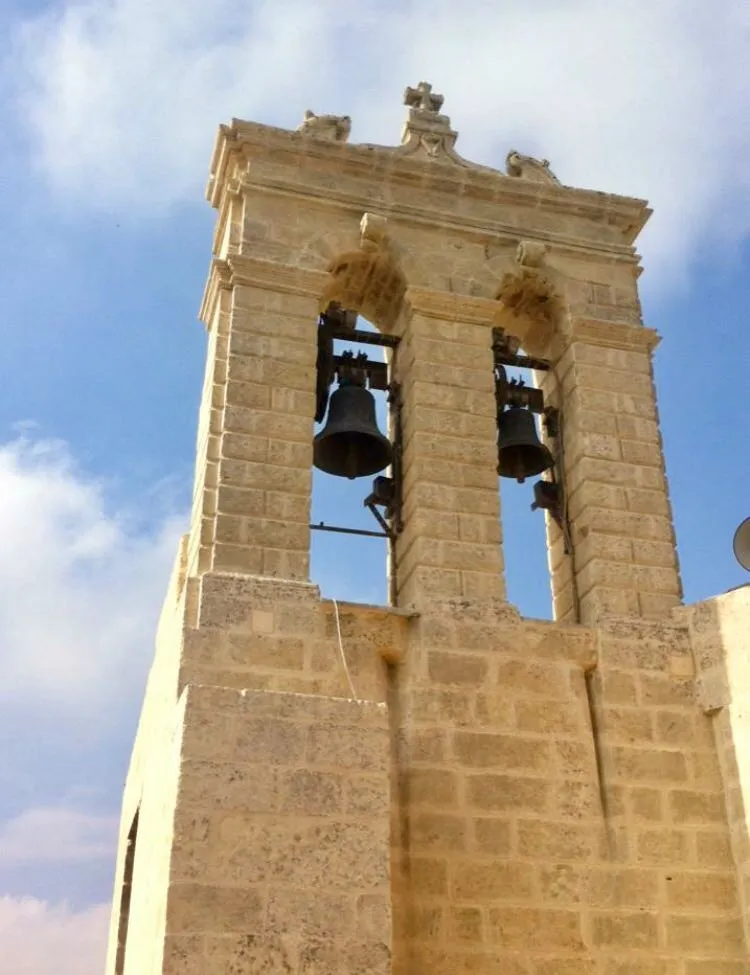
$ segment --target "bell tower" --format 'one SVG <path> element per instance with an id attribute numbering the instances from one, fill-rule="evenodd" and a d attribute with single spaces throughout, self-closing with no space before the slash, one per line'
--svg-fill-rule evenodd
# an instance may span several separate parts
<path id="1" fill-rule="evenodd" d="M 744 594 L 683 608 L 651 365 L 658 336 L 641 321 L 635 240 L 650 213 L 644 201 L 563 186 L 546 161 L 509 151 L 504 172 L 463 160 L 441 96 L 424 82 L 405 91 L 406 120 L 398 147 L 349 143 L 350 118 L 307 113 L 296 132 L 237 120 L 218 129 L 206 194 L 218 215 L 201 316 L 207 330 L 207 366 L 199 415 L 192 519 L 175 561 L 124 794 L 107 975 L 579 975 L 738 975 L 750 966 L 746 942 L 748 851 L 743 755 L 742 656 L 750 609 Z M 373 606 L 322 599 L 309 577 L 311 470 L 354 478 L 389 543 L 390 604 Z M 523 479 L 546 520 L 555 622 L 524 619 L 506 599 L 498 475 Z M 386 362 L 334 349 L 362 340 L 386 349 Z M 389 394 L 388 429 L 377 428 L 371 390 Z M 533 369 L 533 387 L 512 379 L 517 366 Z M 364 340 L 356 325 L 359 314 L 378 328 Z"/>

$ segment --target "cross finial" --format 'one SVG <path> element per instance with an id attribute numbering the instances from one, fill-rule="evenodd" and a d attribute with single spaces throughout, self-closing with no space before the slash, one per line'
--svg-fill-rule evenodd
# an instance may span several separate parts
<path id="1" fill-rule="evenodd" d="M 444 96 L 432 93 L 432 85 L 424 81 L 420 81 L 416 88 L 406 87 L 404 94 L 404 104 L 409 107 L 414 108 L 418 108 L 424 111 L 436 114 L 440 111 L 444 100 Z"/>

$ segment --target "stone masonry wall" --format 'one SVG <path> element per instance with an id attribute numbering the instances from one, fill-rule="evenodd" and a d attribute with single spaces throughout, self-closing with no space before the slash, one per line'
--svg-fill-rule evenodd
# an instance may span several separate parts
<path id="1" fill-rule="evenodd" d="M 370 958 L 362 972 L 389 972 L 401 975 L 508 972 L 523 975 L 737 975 L 748 970 L 721 772 L 710 719 L 696 699 L 687 624 L 679 622 L 609 620 L 596 629 L 522 620 L 504 601 L 433 600 L 417 616 L 349 604 L 338 606 L 343 644 L 339 649 L 334 607 L 308 585 L 209 573 L 202 577 L 195 626 L 186 631 L 178 680 L 183 692 L 186 730 L 171 752 L 181 754 L 179 788 L 161 847 L 171 842 L 169 897 L 163 908 L 167 954 L 163 972 L 215 975 L 268 971 L 358 972 L 354 958 Z M 369 854 L 381 864 L 376 892 L 358 882 L 347 850 L 332 840 L 341 825 L 377 840 Z M 144 928 L 134 905 L 129 938 L 135 957 L 151 961 L 158 931 Z M 165 770 L 156 753 L 147 761 L 144 783 L 152 797 Z M 315 889 L 329 855 L 342 865 L 316 899 L 300 890 Z M 134 878 L 158 886 L 161 867 L 144 856 Z M 388 711 L 350 701 L 341 649 L 359 701 L 386 702 Z M 156 838 L 140 831 L 139 849 L 150 849 Z M 352 785 L 365 790 L 354 813 Z M 312 904 L 327 904 L 331 910 L 315 914 Z"/>
<path id="2" fill-rule="evenodd" d="M 352 975 L 384 975 L 389 971 L 390 943 L 389 850 L 389 745 L 386 711 L 381 705 L 308 696 L 244 691 L 194 685 L 188 690 L 167 905 L 165 975 L 228 975 L 234 973 L 348 972 Z"/>
<path id="3" fill-rule="evenodd" d="M 437 603 L 417 622 L 399 681 L 402 719 L 393 859 L 398 868 L 394 900 L 395 973 L 505 973 L 516 975 L 708 975 L 740 975 L 747 967 L 718 761 L 709 722 L 694 700 L 690 649 L 685 627 L 667 623 L 610 622 L 597 630 L 515 620 L 507 605 L 452 602 Z"/>

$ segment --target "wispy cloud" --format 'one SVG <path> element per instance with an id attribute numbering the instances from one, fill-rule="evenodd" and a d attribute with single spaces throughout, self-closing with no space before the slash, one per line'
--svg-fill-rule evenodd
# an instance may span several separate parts
<path id="1" fill-rule="evenodd" d="M 82 812 L 66 807 L 27 809 L 16 817 L 0 825 L 0 864 L 7 865 L 12 863 L 38 861 L 82 861 L 105 857 L 114 858 L 118 823 L 117 817 Z"/>
<path id="2" fill-rule="evenodd" d="M 396 6 L 370 0 L 349 6 L 336 1 L 232 4 L 227 0 L 194 0 L 153 5 L 145 0 L 70 0 L 27 22 L 17 34 L 11 68 L 37 166 L 55 190 L 66 197 L 143 215 L 200 195 L 216 123 L 235 115 L 292 127 L 307 107 L 353 115 L 355 139 L 396 142 L 400 124 L 399 94 L 404 85 L 428 77 L 446 96 L 446 109 L 461 132 L 460 148 L 469 157 L 498 164 L 511 146 L 548 156 L 565 183 L 648 196 L 658 211 L 642 245 L 652 269 L 679 271 L 704 240 L 735 240 L 750 226 L 750 179 L 746 174 L 750 93 L 745 64 L 750 8 L 743 0 L 721 0 L 709 5 L 692 0 L 639 0 L 623 5 L 577 0 L 478 2 L 468 18 L 454 0 L 409 0 Z"/>
<path id="3" fill-rule="evenodd" d="M 79 468 L 65 444 L 43 440 L 32 426 L 21 437 L 0 446 L 0 706 L 0 735 L 4 757 L 0 778 L 0 885 L 9 895 L 44 894 L 67 899 L 58 905 L 34 897 L 0 896 L 0 970 L 19 975 L 87 975 L 103 970 L 109 907 L 103 904 L 83 910 L 77 908 L 108 894 L 116 846 L 117 819 L 112 810 L 118 801 L 127 743 L 153 649 L 155 624 L 183 519 L 170 516 L 155 496 L 147 520 L 117 501 L 116 489 Z"/>
<path id="4" fill-rule="evenodd" d="M 103 724 L 122 713 L 121 704 L 132 706 L 152 655 L 155 623 L 183 520 L 167 516 L 156 524 L 139 522 L 132 511 L 112 507 L 105 485 L 78 469 L 65 445 L 26 437 L 0 446 L 0 607 L 0 699 L 16 709 L 25 702 L 70 712 L 79 720 L 96 716 Z"/>
<path id="5" fill-rule="evenodd" d="M 104 970 L 107 931 L 109 920 L 109 904 L 101 904 L 79 911 L 74 911 L 64 904 L 54 905 L 32 898 L 0 897 L 0 944 L 2 948 L 2 970 L 13 975 L 93 975 Z"/>

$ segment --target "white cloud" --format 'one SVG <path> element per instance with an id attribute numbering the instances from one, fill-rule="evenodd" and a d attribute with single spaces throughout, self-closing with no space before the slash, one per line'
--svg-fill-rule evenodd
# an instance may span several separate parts
<path id="1" fill-rule="evenodd" d="M 77 470 L 64 444 L 20 439 L 0 446 L 0 610 L 0 702 L 67 709 L 81 728 L 87 717 L 95 716 L 102 725 L 90 725 L 88 733 L 95 735 L 139 696 L 146 670 L 153 653 L 155 625 L 183 519 L 165 517 L 155 528 L 137 522 L 128 511 L 110 509 L 105 485 Z"/>
<path id="2" fill-rule="evenodd" d="M 5 866 L 13 863 L 38 861 L 82 861 L 103 858 L 114 858 L 118 825 L 117 817 L 84 812 L 64 807 L 28 809 L 0 826 L 0 863 Z"/>
<path id="3" fill-rule="evenodd" d="M 475 2 L 469 18 L 456 0 L 409 0 L 388 6 L 377 0 L 346 4 L 338 0 L 278 0 L 237 5 L 226 0 L 67 0 L 43 16 L 23 24 L 10 66 L 30 131 L 34 158 L 51 184 L 66 196 L 144 215 L 183 199 L 199 199 L 216 125 L 234 115 L 289 126 L 297 124 L 305 107 L 353 115 L 356 140 L 397 142 L 402 112 L 399 102 L 403 87 L 425 77 L 447 96 L 445 108 L 462 134 L 459 146 L 466 156 L 499 164 L 510 146 L 549 157 L 564 183 L 647 196 L 658 210 L 642 246 L 652 268 L 680 270 L 703 239 L 737 239 L 750 225 L 750 180 L 746 174 L 750 86 L 745 65 L 750 9 L 744 0 L 638 0 L 622 5 L 591 0 Z"/>
<path id="4" fill-rule="evenodd" d="M 104 970 L 106 946 L 110 909 L 109 904 L 99 904 L 80 911 L 71 910 L 66 904 L 54 905 L 32 898 L 0 897 L 0 944 L 2 952 L 1 971 L 14 975 L 97 975 Z"/>

